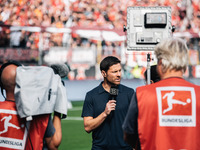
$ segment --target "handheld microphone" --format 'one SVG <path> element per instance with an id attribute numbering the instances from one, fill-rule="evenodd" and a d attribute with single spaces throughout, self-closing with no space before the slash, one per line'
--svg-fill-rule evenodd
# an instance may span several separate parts
<path id="1" fill-rule="evenodd" d="M 65 64 L 52 64 L 50 67 L 52 68 L 55 74 L 57 74 L 62 78 L 67 77 L 68 74 L 70 70 L 68 66 Z"/>
<path id="2" fill-rule="evenodd" d="M 110 95 L 112 100 L 116 100 L 117 94 L 118 96 L 118 87 L 116 86 L 111 86 L 110 91 Z"/>
<path id="3" fill-rule="evenodd" d="M 118 93 L 118 87 L 116 86 L 111 86 L 110 91 L 110 96 L 111 100 L 116 100 Z M 114 114 L 113 113 L 115 112 L 111 111 L 109 117 L 110 121 L 111 119 Z"/>

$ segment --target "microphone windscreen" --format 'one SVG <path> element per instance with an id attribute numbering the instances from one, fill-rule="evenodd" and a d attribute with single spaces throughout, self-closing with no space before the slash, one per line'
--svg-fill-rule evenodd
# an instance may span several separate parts
<path id="1" fill-rule="evenodd" d="M 52 64 L 50 67 L 52 68 L 55 74 L 57 74 L 62 78 L 67 77 L 67 76 L 69 72 L 70 71 L 68 66 L 65 64 Z"/>
<path id="2" fill-rule="evenodd" d="M 118 90 L 117 86 L 111 86 L 110 90 L 110 94 L 113 96 L 117 96 L 118 94 Z"/>

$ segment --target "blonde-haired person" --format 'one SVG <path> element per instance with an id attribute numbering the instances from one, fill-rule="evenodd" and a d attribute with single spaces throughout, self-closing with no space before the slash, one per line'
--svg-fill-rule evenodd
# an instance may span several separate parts
<path id="1" fill-rule="evenodd" d="M 177 73 L 182 77 L 184 72 L 185 72 L 188 64 L 188 58 L 189 60 L 188 53 L 188 49 L 186 43 L 183 39 L 177 38 L 173 38 L 171 39 L 167 39 L 159 44 L 157 46 L 155 49 L 155 54 L 157 58 L 158 62 L 158 69 L 159 75 L 167 74 L 168 75 L 169 73 L 172 74 L 172 72 Z"/>
<path id="2" fill-rule="evenodd" d="M 200 86 L 195 85 L 187 81 L 183 78 L 183 74 L 186 70 L 188 63 L 188 49 L 185 41 L 181 39 L 177 38 L 170 38 L 163 41 L 156 46 L 155 50 L 155 54 L 158 60 L 157 65 L 157 70 L 160 76 L 161 80 L 153 84 L 148 85 L 139 87 L 136 90 L 136 94 L 132 98 L 130 106 L 127 115 L 123 124 L 124 137 L 125 141 L 134 147 L 137 139 L 139 139 L 139 143 L 137 149 L 146 150 L 157 150 L 180 149 L 195 150 L 199 149 L 200 145 L 200 122 L 199 118 L 200 112 Z"/>

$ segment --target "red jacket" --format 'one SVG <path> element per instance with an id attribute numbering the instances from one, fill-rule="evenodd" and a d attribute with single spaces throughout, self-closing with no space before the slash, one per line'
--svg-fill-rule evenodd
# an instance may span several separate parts
<path id="1" fill-rule="evenodd" d="M 137 93 L 138 109 L 138 129 L 140 144 L 142 150 L 181 150 L 196 150 L 200 149 L 200 90 L 200 86 L 195 85 L 190 83 L 183 79 L 179 78 L 168 78 L 156 83 L 150 85 L 137 88 L 136 95 Z"/>
<path id="2" fill-rule="evenodd" d="M 49 116 L 50 115 L 45 115 L 34 117 L 32 121 L 31 122 L 29 129 L 29 135 L 26 129 L 27 129 L 28 126 L 25 121 L 25 119 L 20 119 L 20 118 L 17 114 L 15 102 L 5 101 L 4 102 L 0 102 L 0 149 L 2 150 L 15 149 L 38 150 L 42 149 L 43 145 L 43 138 L 48 124 Z"/>

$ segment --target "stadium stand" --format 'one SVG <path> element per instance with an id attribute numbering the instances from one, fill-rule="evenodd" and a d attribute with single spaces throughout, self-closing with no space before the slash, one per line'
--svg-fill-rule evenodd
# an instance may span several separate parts
<path id="1" fill-rule="evenodd" d="M 174 35 L 184 37 L 190 44 L 190 49 L 199 50 L 200 45 L 198 41 L 200 29 L 200 8 L 199 4 L 200 0 L 192 0 L 194 1 L 186 0 L 130 0 L 126 1 L 122 0 L 44 0 L 0 0 L 0 54 L 6 52 L 1 58 L 7 59 L 15 55 L 15 56 L 23 61 L 30 60 L 30 58 L 25 56 L 19 55 L 26 52 L 20 52 L 19 48 L 23 51 L 32 50 L 34 54 L 38 53 L 34 51 L 42 51 L 42 57 L 52 48 L 57 47 L 66 47 L 71 55 L 73 50 L 80 47 L 83 48 L 96 47 L 96 49 L 102 48 L 101 54 L 95 53 L 103 57 L 111 54 L 117 56 L 121 56 L 121 47 L 124 43 L 125 38 L 121 38 L 121 36 L 125 36 L 123 29 L 123 25 L 126 25 L 127 11 L 127 7 L 132 6 L 171 6 L 172 10 L 172 23 L 176 28 Z M 113 37 L 117 37 L 119 34 L 119 38 L 111 39 L 110 37 L 106 39 L 102 39 L 102 32 L 98 38 L 95 34 L 103 30 L 108 31 L 112 31 L 115 33 Z M 7 54 L 7 48 L 19 49 L 17 55 L 13 52 L 11 54 Z M 36 61 L 39 59 L 34 56 L 31 59 Z M 86 30 L 84 32 L 76 32 L 80 29 Z M 97 56 L 97 62 L 101 59 Z M 22 27 L 18 29 L 14 27 Z M 70 32 L 66 30 L 70 28 Z M 93 34 L 95 38 L 91 38 Z M 195 64 L 199 64 L 198 60 Z M 72 58 L 69 55 L 69 60 Z M 13 35 L 15 40 L 13 41 Z"/>

